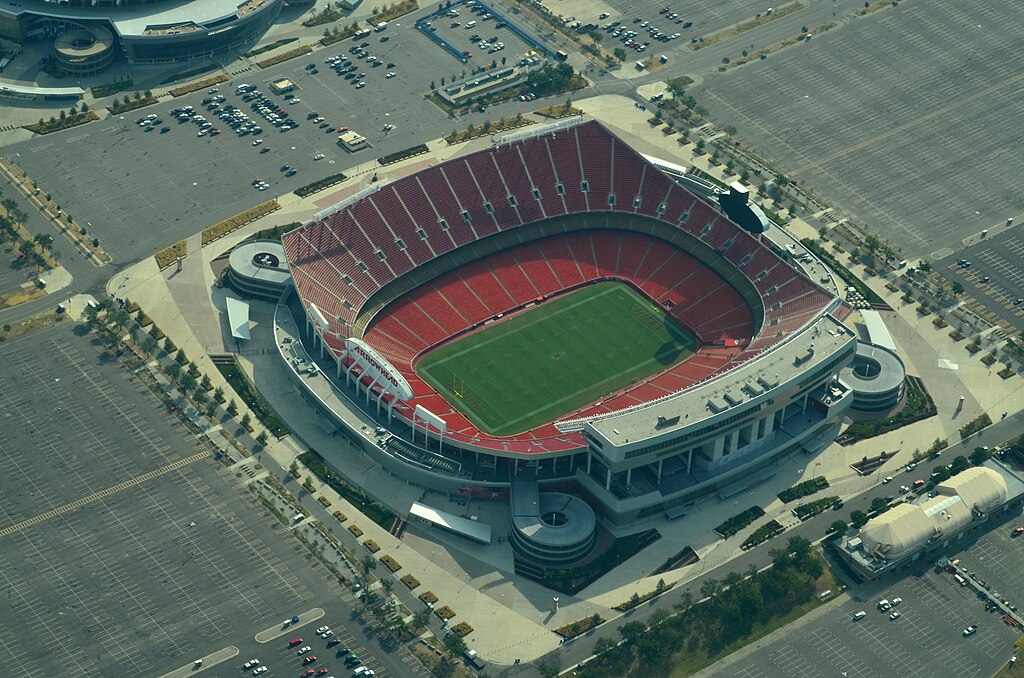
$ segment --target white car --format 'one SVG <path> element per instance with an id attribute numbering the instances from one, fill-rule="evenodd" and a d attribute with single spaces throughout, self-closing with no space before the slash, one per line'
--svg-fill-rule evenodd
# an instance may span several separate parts
<path id="1" fill-rule="evenodd" d="M 901 597 L 894 597 L 890 602 L 893 607 L 897 606 L 903 602 Z"/>
<path id="2" fill-rule="evenodd" d="M 329 626 L 324 625 L 315 630 L 318 635 L 323 633 L 324 631 L 329 630 Z"/>
<path id="3" fill-rule="evenodd" d="M 254 139 L 252 143 L 253 146 L 257 146 L 263 143 L 263 140 L 261 139 Z"/>
<path id="4" fill-rule="evenodd" d="M 396 76 L 396 73 L 392 71 L 393 72 L 388 72 L 385 77 L 388 78 L 392 78 Z"/>
<path id="5" fill-rule="evenodd" d="M 324 158 L 326 156 L 322 153 L 319 153 L 315 155 L 314 154 L 313 159 L 314 161 L 319 160 Z"/>
<path id="6" fill-rule="evenodd" d="M 256 667 L 260 664 L 260 660 L 254 658 L 246 662 L 243 666 L 244 669 L 248 669 Z"/>
<path id="7" fill-rule="evenodd" d="M 311 651 L 311 647 L 307 645 L 300 648 L 297 652 L 299 656 L 303 655 Z"/>
<path id="8" fill-rule="evenodd" d="M 253 676 L 258 676 L 268 670 L 268 667 L 264 666 L 260 666 L 253 671 Z"/>
<path id="9" fill-rule="evenodd" d="M 298 98 L 294 98 L 288 101 L 291 104 L 295 104 L 300 103 L 301 100 Z"/>
<path id="10" fill-rule="evenodd" d="M 197 133 L 197 137 L 202 137 L 207 135 L 209 130 L 203 129 Z"/>
<path id="11" fill-rule="evenodd" d="M 360 81 L 356 84 L 355 88 L 358 89 L 365 87 L 365 83 L 364 81 Z"/>
<path id="12" fill-rule="evenodd" d="M 892 482 L 893 479 L 892 476 L 887 476 L 882 480 L 882 484 L 886 484 L 890 482 Z"/>
<path id="13" fill-rule="evenodd" d="M 333 631 L 329 629 L 328 629 L 322 633 L 321 636 L 325 639 L 333 635 Z"/>

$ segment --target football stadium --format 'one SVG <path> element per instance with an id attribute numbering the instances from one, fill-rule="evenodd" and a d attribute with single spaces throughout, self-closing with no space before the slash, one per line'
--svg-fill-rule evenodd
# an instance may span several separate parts
<path id="1" fill-rule="evenodd" d="M 817 452 L 833 439 L 853 397 L 838 375 L 856 355 L 857 336 L 841 322 L 849 310 L 834 287 L 822 287 L 785 249 L 731 221 L 715 200 L 640 154 L 596 121 L 575 119 L 500 139 L 494 144 L 390 181 L 379 181 L 316 215 L 313 221 L 284 236 L 283 246 L 296 291 L 278 305 L 278 327 L 293 324 L 300 343 L 332 367 L 322 372 L 331 390 L 314 390 L 291 343 L 276 342 L 325 424 L 357 443 L 391 472 L 423 487 L 473 497 L 511 500 L 516 548 L 536 560 L 564 561 L 585 554 L 595 519 L 619 526 L 657 517 L 677 517 L 696 501 L 736 493 L 771 476 L 779 456 Z M 568 513 L 546 507 L 573 505 Z"/>

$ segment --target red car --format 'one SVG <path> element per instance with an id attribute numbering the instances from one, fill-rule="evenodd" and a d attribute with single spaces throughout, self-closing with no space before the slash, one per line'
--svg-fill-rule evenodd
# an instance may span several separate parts
<path id="1" fill-rule="evenodd" d="M 1014 527 L 1013 533 L 1014 537 L 1019 535 L 1024 534 L 1024 526 L 1019 526 L 1015 528 Z"/>
<path id="2" fill-rule="evenodd" d="M 305 664 L 309 664 L 314 662 L 317 660 L 317 656 L 313 655 L 310 655 L 305 657 L 303 661 L 304 661 Z"/>
<path id="3" fill-rule="evenodd" d="M 264 154 L 269 152 L 271 150 L 267 147 L 265 147 L 260 150 L 260 154 Z"/>
<path id="4" fill-rule="evenodd" d="M 325 667 L 320 669 L 316 672 L 316 675 L 320 676 L 325 675 L 327 674 L 329 670 Z"/>
<path id="5" fill-rule="evenodd" d="M 302 643 L 303 641 L 302 637 L 298 637 L 293 639 L 288 643 L 288 647 L 293 647 Z"/>
<path id="6" fill-rule="evenodd" d="M 309 676 L 313 676 L 315 672 L 314 671 L 313 669 L 307 669 L 307 670 L 300 674 L 300 678 L 308 678 Z"/>

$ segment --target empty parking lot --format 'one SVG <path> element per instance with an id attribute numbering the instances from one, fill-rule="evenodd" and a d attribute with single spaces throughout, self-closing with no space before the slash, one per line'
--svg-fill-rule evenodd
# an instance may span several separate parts
<path id="1" fill-rule="evenodd" d="M 819 618 L 793 630 L 730 667 L 731 675 L 747 678 L 817 678 L 827 666 L 837 675 L 868 678 L 885 678 L 889 676 L 955 676 L 959 678 L 990 676 L 1010 658 L 1017 634 L 996 617 L 987 613 L 970 588 L 958 586 L 949 574 L 929 570 L 898 579 L 857 587 L 854 594 L 859 600 L 847 601 Z M 878 600 L 901 597 L 904 601 L 894 609 L 900 612 L 900 618 L 890 619 L 891 611 L 881 612 L 876 607 Z M 963 637 L 963 629 L 972 624 L 978 624 L 978 632 L 968 637 Z M 868 614 L 864 619 L 853 621 L 853 615 L 862 609 Z"/>
<path id="2" fill-rule="evenodd" d="M 736 125 L 742 140 L 824 198 L 911 253 L 923 256 L 944 248 L 959 249 L 961 240 L 1021 212 L 1024 202 L 1015 179 L 1024 171 L 1024 159 L 1013 151 L 1024 102 L 1023 76 L 1017 66 L 1019 42 L 1015 27 L 1024 17 L 1024 1 L 1014 0 L 996 5 L 978 0 L 949 4 L 907 2 L 848 22 L 805 45 L 772 55 L 769 59 L 711 77 L 693 93 L 719 123 Z"/>
<path id="3" fill-rule="evenodd" d="M 0 663 L 8 676 L 156 675 L 227 646 L 236 645 L 296 609 L 306 609 L 336 589 L 321 572 L 308 566 L 305 552 L 291 539 L 275 539 L 274 530 L 281 530 L 235 480 L 138 382 L 126 380 L 119 366 L 98 363 L 98 350 L 64 324 L 0 345 L 0 360 L 9 367 L 0 378 L 0 402 L 6 417 L 0 440 L 3 486 L 0 495 L 0 576 L 8 593 L 0 601 Z"/>

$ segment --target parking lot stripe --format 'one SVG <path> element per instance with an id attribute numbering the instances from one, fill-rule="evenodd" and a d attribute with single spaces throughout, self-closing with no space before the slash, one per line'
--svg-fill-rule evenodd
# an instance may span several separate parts
<path id="1" fill-rule="evenodd" d="M 36 525 L 57 516 L 79 508 L 115 494 L 191 464 L 202 459 L 211 456 L 207 451 L 177 461 L 159 469 L 151 471 L 119 484 L 92 494 L 21 522 L 0 530 L 0 539 Z"/>

